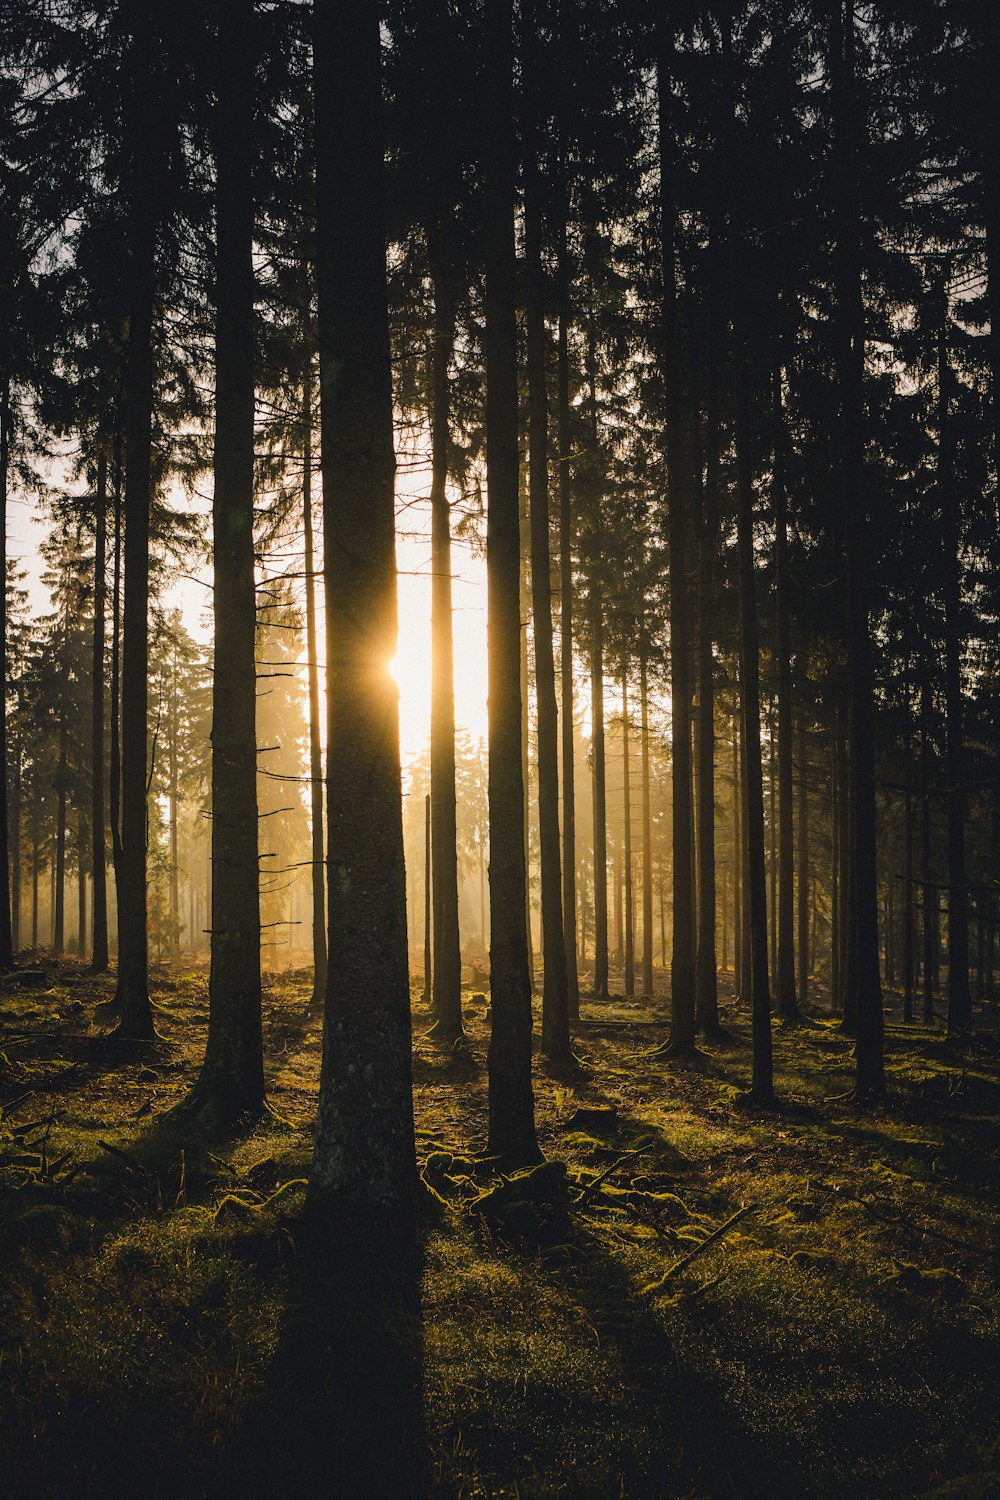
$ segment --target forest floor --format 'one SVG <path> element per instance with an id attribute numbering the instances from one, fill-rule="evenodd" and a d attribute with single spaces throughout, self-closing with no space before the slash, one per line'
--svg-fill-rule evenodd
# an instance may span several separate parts
<path id="1" fill-rule="evenodd" d="M 586 1004 L 576 1038 L 580 1076 L 536 1076 L 539 1141 L 555 1167 L 486 1203 L 492 1170 L 475 1156 L 485 1150 L 487 1021 L 481 999 L 471 1006 L 467 1052 L 435 1046 L 418 1004 L 413 1060 L 419 1150 L 432 1208 L 402 1356 L 386 1363 L 381 1394 L 357 1395 L 365 1360 L 348 1309 L 327 1299 L 326 1365 L 302 1355 L 316 1344 L 316 1285 L 304 1270 L 297 1225 L 311 1143 L 321 1044 L 304 974 L 270 978 L 264 998 L 269 1092 L 275 1114 L 237 1139 L 207 1141 L 168 1120 L 201 1060 L 207 1007 L 205 970 L 157 972 L 153 989 L 162 1040 L 125 1059 L 106 1045 L 111 984 L 63 964 L 40 989 L 7 988 L 0 998 L 0 1436 L 5 1494 L 32 1497 L 429 1494 L 442 1497 L 684 1497 L 963 1497 L 1000 1496 L 998 1288 L 1000 1277 L 1000 1027 L 979 1015 L 974 1039 L 958 1044 L 887 1014 L 890 1103 L 873 1113 L 851 1107 L 852 1043 L 829 1018 L 774 1031 L 779 1113 L 750 1112 L 739 1100 L 749 1074 L 747 1019 L 723 1003 L 731 1039 L 685 1067 L 654 1055 L 668 1028 L 661 1000 Z M 369 1482 L 340 1478 L 337 1418 L 349 1411 L 373 1460 Z M 380 1458 L 407 1445 L 424 1480 L 379 1482 Z"/>

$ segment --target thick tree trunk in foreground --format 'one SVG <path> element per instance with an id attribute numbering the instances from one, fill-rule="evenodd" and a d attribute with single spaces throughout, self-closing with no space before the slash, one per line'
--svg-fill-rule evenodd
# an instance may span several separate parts
<path id="1" fill-rule="evenodd" d="M 681 333 L 676 294 L 675 203 L 677 164 L 671 126 L 672 42 L 666 21 L 660 27 L 657 69 L 661 236 L 662 362 L 670 409 L 667 415 L 668 536 L 672 744 L 672 866 L 673 926 L 671 965 L 671 1025 L 669 1051 L 682 1054 L 693 1050 L 695 1034 L 695 939 L 692 894 L 691 734 L 688 650 L 689 618 L 686 549 L 687 529 L 684 462 Z"/>
<path id="2" fill-rule="evenodd" d="M 107 874 L 105 810 L 105 673 L 107 528 L 107 457 L 102 445 L 97 457 L 93 621 L 91 703 L 91 814 L 93 902 L 93 950 L 90 968 L 95 973 L 105 972 L 109 962 L 108 939 Z"/>
<path id="3" fill-rule="evenodd" d="M 509 1166 L 538 1161 L 531 1073 L 532 1012 L 526 917 L 525 789 L 522 768 L 522 713 L 520 671 L 520 578 L 516 291 L 514 220 L 515 183 L 512 9 L 510 0 L 485 0 L 484 155 L 485 183 L 487 534 L 489 664 L 489 750 L 491 1038 L 489 1048 L 489 1151 Z"/>
<path id="4" fill-rule="evenodd" d="M 310 821 L 311 857 L 311 932 L 313 956 L 313 980 L 310 1006 L 319 1009 L 325 999 L 327 976 L 326 898 L 323 821 L 324 817 L 324 790 L 320 725 L 319 663 L 317 653 L 316 580 L 313 521 L 312 480 L 313 451 L 312 358 L 307 359 L 303 385 L 303 505 L 306 635 L 309 711 Z"/>
<path id="5" fill-rule="evenodd" d="M 215 127 L 217 172 L 216 359 L 216 425 L 214 455 L 213 549 L 215 617 L 212 740 L 212 910 L 208 1037 L 204 1065 L 193 1096 L 198 1105 L 229 1119 L 259 1111 L 264 1097 L 261 1003 L 255 652 L 256 609 L 253 530 L 254 437 L 253 222 L 252 170 L 254 45 L 252 0 L 227 0 L 219 10 L 221 66 Z"/>
<path id="6" fill-rule="evenodd" d="M 372 0 L 319 0 L 314 12 L 318 230 L 317 244 L 325 568 L 327 608 L 329 963 L 321 1080 L 310 1194 L 312 1206 L 376 1216 L 387 1235 L 408 1244 L 414 1238 L 416 1185 L 397 689 L 387 668 L 397 644 L 393 426 L 385 260 L 384 177 L 379 8 Z"/>

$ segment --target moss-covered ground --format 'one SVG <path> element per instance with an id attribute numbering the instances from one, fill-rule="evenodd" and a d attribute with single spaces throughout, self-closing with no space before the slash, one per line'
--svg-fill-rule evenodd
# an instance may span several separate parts
<path id="1" fill-rule="evenodd" d="M 110 983 L 64 965 L 38 988 L 5 987 L 0 1013 L 0 1493 L 29 1497 L 430 1494 L 445 1497 L 632 1497 L 985 1497 L 999 1495 L 1000 1040 L 988 1015 L 961 1044 L 888 1016 L 890 1103 L 862 1114 L 850 1104 L 851 1042 L 828 1018 L 774 1032 L 779 1113 L 750 1112 L 741 1101 L 749 1070 L 745 1016 L 726 1006 L 730 1040 L 684 1066 L 655 1055 L 667 1024 L 659 1003 L 586 1004 L 576 1038 L 580 1074 L 536 1074 L 539 1138 L 553 1169 L 509 1185 L 485 1161 L 487 1021 L 481 1000 L 471 1006 L 468 1049 L 451 1052 L 432 1042 L 418 1006 L 413 1055 L 419 1153 L 427 1186 L 423 1260 L 412 1286 L 389 1288 L 399 1326 L 360 1325 L 349 1280 L 321 1268 L 300 1227 L 321 1052 L 318 1021 L 309 1017 L 306 975 L 270 979 L 264 1007 L 272 1116 L 233 1138 L 206 1138 L 168 1118 L 192 1081 L 204 1043 L 206 973 L 160 972 L 153 985 L 161 1040 L 128 1057 L 108 1048 Z M 368 1281 L 395 1275 L 374 1256 Z"/>

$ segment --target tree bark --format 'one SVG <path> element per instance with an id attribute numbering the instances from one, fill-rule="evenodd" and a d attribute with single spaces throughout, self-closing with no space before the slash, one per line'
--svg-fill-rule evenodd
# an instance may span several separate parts
<path id="1" fill-rule="evenodd" d="M 710 350 L 706 418 L 706 472 L 699 527 L 698 556 L 698 602 L 697 681 L 698 713 L 697 820 L 698 868 L 696 987 L 696 1021 L 699 1032 L 709 1037 L 719 1034 L 717 963 L 717 909 L 715 829 L 716 805 L 715 782 L 715 704 L 714 663 L 715 561 L 718 532 L 719 450 L 717 385 L 714 341 Z M 700 454 L 697 467 L 700 478 Z"/>
<path id="2" fill-rule="evenodd" d="M 809 999 L 810 965 L 809 920 L 809 889 L 810 875 L 808 734 L 805 702 L 799 706 L 798 723 L 798 865 L 797 880 L 798 958 L 798 1006 L 801 1012 L 807 1006 Z"/>
<path id="3" fill-rule="evenodd" d="M 774 437 L 773 491 L 775 519 L 775 562 L 777 691 L 778 855 L 776 1002 L 777 1014 L 788 1024 L 801 1019 L 795 989 L 794 918 L 794 824 L 793 729 L 787 493 L 785 478 L 785 436 L 781 368 L 774 368 L 772 395 Z M 800 950 L 800 964 L 806 960 Z"/>
<path id="4" fill-rule="evenodd" d="M 623 805 L 624 931 L 624 992 L 627 998 L 635 995 L 634 956 L 634 914 L 633 889 L 631 811 L 630 740 L 627 663 L 623 665 L 621 680 L 622 698 Z"/>
<path id="5" fill-rule="evenodd" d="M 948 349 L 948 308 L 946 287 L 942 284 L 938 358 L 938 430 L 937 485 L 943 535 L 944 569 L 945 693 L 948 854 L 948 964 L 947 1022 L 949 1034 L 966 1031 L 973 1019 L 969 975 L 968 898 L 966 884 L 964 754 L 964 712 L 962 679 L 961 570 L 962 520 L 960 499 L 954 483 L 954 440 L 950 409 L 952 381 Z"/>
<path id="6" fill-rule="evenodd" d="M 483 161 L 485 182 L 487 537 L 489 664 L 489 772 L 491 976 L 491 1035 L 489 1049 L 489 1151 L 508 1166 L 538 1161 L 531 1073 L 532 1011 L 526 916 L 525 788 L 522 767 L 522 714 L 520 668 L 520 577 L 517 355 L 512 0 L 486 0 Z"/>
<path id="7" fill-rule="evenodd" d="M 649 737 L 648 646 L 644 622 L 640 632 L 640 728 L 641 750 L 642 844 L 642 930 L 643 934 L 642 973 L 643 994 L 650 999 L 654 993 L 653 948 L 653 881 L 651 791 Z"/>
<path id="8" fill-rule="evenodd" d="M 9 374 L 5 373 L 0 388 L 0 595 L 0 738 L 0 972 L 8 972 L 15 967 L 10 894 L 8 788 L 7 665 L 8 608 L 7 589 L 7 521 L 11 428 L 11 395 Z"/>
<path id="9" fill-rule="evenodd" d="M 309 727 L 311 881 L 311 930 L 313 961 L 313 981 L 309 1007 L 319 1010 L 325 998 L 327 978 L 326 896 L 323 822 L 324 818 L 324 790 L 320 725 L 319 665 L 317 644 L 316 577 L 312 489 L 313 447 L 313 367 L 311 350 L 306 359 L 303 383 L 302 410 L 303 434 L 303 511 Z"/>
<path id="10" fill-rule="evenodd" d="M 254 475 L 253 172 L 255 39 L 252 0 L 226 0 L 217 8 L 221 64 L 215 121 L 217 237 L 215 358 L 216 370 L 213 527 L 214 609 L 214 672 L 211 744 L 212 810 L 212 907 L 208 1037 L 203 1065 L 191 1104 L 224 1121 L 259 1113 L 264 1100 L 261 998 L 255 646 L 256 610 L 253 522 Z"/>
<path id="11" fill-rule="evenodd" d="M 689 1054 L 695 1045 L 695 938 L 692 905 L 691 733 L 688 647 L 689 619 L 686 544 L 687 537 L 685 456 L 683 443 L 682 342 L 676 287 L 676 153 L 671 123 L 673 39 L 666 21 L 660 27 L 656 60 L 660 188 L 662 363 L 669 404 L 666 421 L 668 504 L 668 549 L 672 741 L 673 868 L 672 872 L 673 922 L 671 965 L 671 1026 L 668 1048 L 674 1054 Z"/>
<path id="12" fill-rule="evenodd" d="M 105 790 L 105 685 L 107 518 L 108 501 L 107 484 L 107 457 L 103 445 L 98 451 L 95 502 L 95 540 L 91 702 L 91 817 L 93 904 L 93 949 L 90 968 L 95 974 L 106 971 L 109 963 L 108 932 Z"/>
<path id="13" fill-rule="evenodd" d="M 432 563 L 431 833 L 433 912 L 433 1034 L 451 1043 L 463 1035 L 461 1003 L 461 968 L 457 834 L 451 537 L 451 518 L 447 490 L 450 411 L 449 374 L 455 327 L 454 288 L 444 204 L 436 203 L 427 229 L 434 302 L 433 344 L 431 353 Z"/>
<path id="14" fill-rule="evenodd" d="M 869 619 L 868 530 L 864 492 L 863 431 L 865 320 L 861 286 L 860 223 L 857 195 L 859 129 L 855 71 L 855 20 L 852 0 L 835 0 L 831 45 L 831 72 L 833 87 L 836 212 L 837 372 L 840 401 L 841 476 L 845 540 L 851 747 L 851 882 L 849 920 L 855 947 L 857 1028 L 855 1093 L 859 1100 L 877 1099 L 885 1095 L 883 1006 L 879 968 L 873 669 Z"/>
<path id="15" fill-rule="evenodd" d="M 541 1051 L 550 1062 L 565 1062 L 571 1059 L 568 988 L 560 861 L 558 733 L 551 599 L 548 402 L 546 372 L 545 288 L 542 261 L 542 188 L 538 154 L 542 138 L 541 81 L 532 5 L 521 5 L 529 103 L 526 111 L 529 123 L 524 154 L 525 211 L 525 282 L 528 394 L 531 589 L 537 725 L 537 758 L 543 976 Z"/>
<path id="16" fill-rule="evenodd" d="M 387 668 L 397 645 L 393 424 L 386 279 L 380 9 L 372 0 L 319 0 L 314 10 L 314 71 L 317 166 L 317 246 L 325 573 L 327 608 L 327 805 L 330 948 L 319 1102 L 309 1201 L 313 1208 L 333 1215 L 344 1209 L 408 1247 L 416 1238 L 416 1182 L 397 689 Z"/>
<path id="17" fill-rule="evenodd" d="M 124 601 L 121 652 L 121 876 L 118 892 L 118 978 L 116 999 L 120 1017 L 117 1034 L 126 1039 L 146 1039 L 155 1033 L 148 991 L 147 871 L 148 652 L 149 545 L 152 486 L 151 460 L 154 382 L 153 329 L 157 235 L 166 151 L 159 82 L 159 38 L 153 17 L 133 0 L 127 129 L 129 161 L 129 308 L 125 371 Z"/>
<path id="18" fill-rule="evenodd" d="M 574 733 L 575 729 L 573 661 L 574 628 L 573 565 L 573 493 L 572 489 L 569 361 L 570 277 L 566 222 L 568 207 L 565 203 L 559 226 L 558 257 L 558 323 L 557 346 L 558 428 L 559 561 L 560 577 L 560 656 L 563 822 L 562 826 L 563 848 L 563 915 L 567 978 L 567 1000 L 571 1020 L 579 1017 L 579 961 L 577 947 L 577 921 Z"/>
<path id="19" fill-rule="evenodd" d="M 593 857 L 594 879 L 594 941 L 595 947 L 593 993 L 595 999 L 609 999 L 608 902 L 607 875 L 607 823 L 606 756 L 604 713 L 603 610 L 601 591 L 593 586 L 591 596 L 591 692 L 592 714 L 592 774 L 594 841 Z"/>

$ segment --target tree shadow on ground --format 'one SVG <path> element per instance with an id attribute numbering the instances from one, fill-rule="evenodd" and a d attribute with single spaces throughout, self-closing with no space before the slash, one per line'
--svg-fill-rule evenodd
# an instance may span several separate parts
<path id="1" fill-rule="evenodd" d="M 284 1319 L 270 1365 L 266 1392 L 250 1410 L 228 1447 L 219 1477 L 225 1492 L 243 1497 L 324 1496 L 334 1500 L 416 1500 L 427 1493 L 427 1442 L 424 1411 L 424 1344 L 420 1258 L 399 1254 L 390 1239 L 343 1223 L 333 1228 L 303 1219 L 289 1229 L 288 1293 Z"/>

